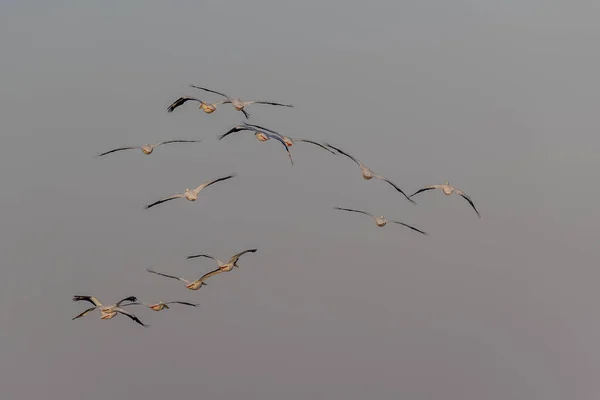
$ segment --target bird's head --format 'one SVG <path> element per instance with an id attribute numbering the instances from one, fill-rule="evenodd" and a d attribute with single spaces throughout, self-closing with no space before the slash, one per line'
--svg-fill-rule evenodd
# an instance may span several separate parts
<path id="1" fill-rule="evenodd" d="M 289 138 L 287 137 L 283 137 L 283 140 L 288 147 L 291 147 L 293 145 L 293 141 Z"/>
<path id="2" fill-rule="evenodd" d="M 446 180 L 445 185 L 449 185 L 449 182 L 447 181 Z"/>
<path id="3" fill-rule="evenodd" d="M 168 305 L 161 301 L 159 304 L 163 306 L 163 308 L 167 309 L 171 309 L 170 308 Z"/>

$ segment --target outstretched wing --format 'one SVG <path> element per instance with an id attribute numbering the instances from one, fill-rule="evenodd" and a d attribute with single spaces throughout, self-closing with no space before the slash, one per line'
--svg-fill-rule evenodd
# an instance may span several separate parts
<path id="1" fill-rule="evenodd" d="M 406 195 L 407 194 L 396 185 L 392 182 L 386 178 L 382 176 L 376 174 L 375 177 L 381 180 L 386 182 L 396 189 L 399 192 L 410 202 L 413 204 L 416 204 L 416 202 Z"/>
<path id="2" fill-rule="evenodd" d="M 221 273 L 224 272 L 222 269 L 218 268 L 205 274 L 198 280 L 204 284 L 205 284 L 204 282 L 209 278 L 216 275 Z"/>
<path id="3" fill-rule="evenodd" d="M 180 277 L 169 275 L 162 273 L 157 272 L 151 268 L 148 267 L 146 270 L 148 272 L 159 275 L 165 277 L 175 279 L 185 283 L 187 284 L 191 283 L 189 281 Z"/>
<path id="4" fill-rule="evenodd" d="M 434 189 L 436 189 L 436 186 L 430 186 L 423 188 L 417 191 L 408 197 L 412 197 L 422 192 Z"/>
<path id="5" fill-rule="evenodd" d="M 209 258 L 213 260 L 218 263 L 222 263 L 221 261 L 214 257 L 206 254 L 198 254 L 196 255 L 192 255 L 187 257 L 187 259 L 197 258 L 202 257 Z"/>
<path id="6" fill-rule="evenodd" d="M 343 208 L 335 206 L 334 205 L 334 209 L 347 211 L 359 213 L 367 215 L 371 217 L 373 217 L 373 215 L 367 212 L 359 210 L 346 208 Z"/>
<path id="7" fill-rule="evenodd" d="M 218 178 L 214 180 L 206 182 L 201 185 L 195 189 L 194 188 L 194 192 L 198 193 L 205 188 L 211 185 L 221 181 L 227 180 L 236 176 L 236 174 L 235 173 L 231 173 L 230 175 L 224 177 Z"/>
<path id="8" fill-rule="evenodd" d="M 217 137 L 218 140 L 220 140 L 229 135 L 233 133 L 236 133 L 242 131 L 249 130 L 253 130 L 252 128 L 244 126 L 245 125 L 237 125 L 225 133 Z"/>
<path id="9" fill-rule="evenodd" d="M 157 201 L 144 207 L 146 209 L 148 209 L 156 205 L 172 200 L 179 198 L 183 198 L 185 196 L 182 194 L 177 194 L 167 198 Z"/>
<path id="10" fill-rule="evenodd" d="M 170 301 L 163 304 L 180 304 L 196 307 L 200 304 L 188 303 L 190 302 L 176 301 Z"/>
<path id="11" fill-rule="evenodd" d="M 201 142 L 201 140 L 172 140 L 168 141 L 165 141 L 157 144 L 156 146 L 173 143 L 194 143 Z"/>
<path id="12" fill-rule="evenodd" d="M 283 139 L 279 136 L 268 132 L 263 132 L 270 138 L 272 138 L 278 141 L 283 145 L 286 150 L 288 154 L 288 156 L 292 165 L 294 165 L 294 162 L 288 146 Z"/>
<path id="13" fill-rule="evenodd" d="M 130 296 L 128 297 L 123 299 L 117 302 L 116 305 L 118 307 L 124 302 L 137 302 L 137 298 L 134 296 Z"/>
<path id="14" fill-rule="evenodd" d="M 412 226 L 402 222 L 396 221 L 389 221 L 391 222 L 402 225 L 413 230 L 418 232 L 424 235 L 428 235 L 427 233 Z"/>
<path id="15" fill-rule="evenodd" d="M 145 327 L 147 327 L 150 325 L 147 325 L 140 321 L 137 316 L 134 315 L 129 313 L 122 309 L 113 309 L 117 312 L 127 316 L 128 317 L 139 324 Z"/>
<path id="16" fill-rule="evenodd" d="M 90 312 L 96 309 L 98 307 L 96 306 L 88 309 L 76 316 L 71 319 L 74 320 L 82 317 L 86 315 Z"/>
<path id="17" fill-rule="evenodd" d="M 171 112 L 176 108 L 184 104 L 188 101 L 193 101 L 202 102 L 201 100 L 193 97 L 187 96 L 182 96 L 170 105 L 167 108 L 167 112 Z"/>
<path id="18" fill-rule="evenodd" d="M 227 95 L 213 90 L 201 87 L 191 84 L 190 83 L 190 87 L 203 90 L 208 92 L 220 95 L 226 97 L 230 102 L 231 100 L 231 98 Z"/>
<path id="19" fill-rule="evenodd" d="M 481 217 L 480 213 L 479 213 L 470 197 L 463 192 L 455 189 L 455 192 L 465 199 L 470 204 L 477 214 L 478 218 L 482 218 Z"/>
<path id="20" fill-rule="evenodd" d="M 246 110 L 242 108 L 240 111 L 243 113 L 246 119 L 250 119 L 250 115 Z"/>
<path id="21" fill-rule="evenodd" d="M 71 299 L 75 302 L 80 301 L 87 301 L 89 302 L 95 306 L 101 306 L 102 304 L 98 299 L 93 296 L 81 295 L 76 295 Z"/>
<path id="22" fill-rule="evenodd" d="M 274 102 L 262 101 L 247 101 L 249 102 L 245 102 L 245 104 L 262 104 L 278 106 L 289 107 L 293 107 L 293 105 L 278 103 Z"/>
<path id="23" fill-rule="evenodd" d="M 346 156 L 352 160 L 358 165 L 360 166 L 361 164 L 356 158 L 345 152 L 337 147 L 330 145 L 332 144 L 325 143 L 326 146 L 331 148 L 335 150 L 339 153 Z"/>
<path id="24" fill-rule="evenodd" d="M 96 157 L 99 157 L 104 156 L 111 153 L 124 150 L 133 149 L 139 149 L 142 147 L 136 146 L 132 146 L 130 147 L 126 147 L 114 149 L 97 155 Z"/>
<path id="25" fill-rule="evenodd" d="M 294 142 L 304 142 L 312 144 L 320 147 L 333 154 L 335 154 L 335 152 L 329 148 L 325 146 L 324 145 L 314 141 L 306 139 L 295 139 L 295 138 L 291 140 Z"/>
<path id="26" fill-rule="evenodd" d="M 232 256 L 229 262 L 232 263 L 233 263 L 237 262 L 240 257 L 244 254 L 251 252 L 253 253 L 257 251 L 256 247 L 255 249 L 251 249 L 245 250 L 239 253 Z"/>
<path id="27" fill-rule="evenodd" d="M 279 136 L 283 138 L 283 135 L 282 135 L 276 131 L 270 129 L 262 126 L 257 125 L 244 122 L 244 125 L 251 127 L 257 128 L 258 130 L 267 131 Z"/>

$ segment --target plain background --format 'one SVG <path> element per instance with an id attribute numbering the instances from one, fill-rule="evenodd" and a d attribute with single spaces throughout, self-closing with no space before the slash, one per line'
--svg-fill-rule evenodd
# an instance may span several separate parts
<path id="1" fill-rule="evenodd" d="M 7 1 L 0 4 L 1 228 L 0 385 L 3 399 L 154 399 L 194 397 L 218 399 L 405 399 L 418 400 L 599 399 L 600 387 L 598 224 L 598 140 L 600 5 L 595 1 L 313 1 Z M 164 109 L 181 94 L 194 95 L 212 102 L 220 98 L 188 87 L 189 82 L 243 98 L 291 103 L 295 108 L 250 105 L 251 120 L 291 136 L 323 140 L 339 146 L 410 192 L 446 180 L 469 193 L 482 213 L 480 220 L 463 199 L 436 191 L 420 194 L 414 207 L 383 181 L 364 181 L 354 162 L 302 142 L 291 147 L 296 163 L 292 168 L 282 147 L 272 141 L 261 144 L 247 131 L 217 142 L 216 137 L 241 121 L 243 115 L 227 105 L 208 116 L 189 103 L 170 114 Z M 109 304 L 131 294 L 146 302 L 180 300 L 200 302 L 198 309 L 182 306 L 159 312 L 137 307 L 136 314 L 151 327 L 143 328 L 123 316 L 103 322 L 96 313 L 71 322 L 87 305 L 70 302 L 73 294 L 92 294 Z M 185 260 L 186 256 L 204 251 L 222 259 L 251 246 L 259 251 L 240 259 L 240 268 L 209 281 L 199 292 L 187 291 L 181 283 L 144 272 L 147 267 L 192 279 L 214 268 L 212 260 Z M 195 203 L 177 200 L 144 211 L 143 205 L 234 171 L 237 177 L 204 190 Z M 365 216 L 332 210 L 332 205 L 362 209 L 415 225 L 431 234 L 427 238 L 396 225 L 379 228 Z M 128 150 L 97 159 L 93 156 L 114 147 L 199 137 L 202 143 L 159 146 L 151 156 Z"/>

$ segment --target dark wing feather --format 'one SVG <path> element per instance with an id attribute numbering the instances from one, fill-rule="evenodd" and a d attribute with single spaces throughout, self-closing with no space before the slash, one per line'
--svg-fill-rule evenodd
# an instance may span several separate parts
<path id="1" fill-rule="evenodd" d="M 173 143 L 194 143 L 201 142 L 201 140 L 168 140 L 170 141 L 165 141 L 160 143 L 160 145 L 168 144 Z"/>
<path id="2" fill-rule="evenodd" d="M 427 233 L 412 226 L 402 222 L 396 221 L 391 221 L 391 222 L 402 225 L 420 233 L 424 235 L 428 235 Z"/>
<path id="3" fill-rule="evenodd" d="M 136 149 L 140 147 L 122 147 L 124 148 L 119 148 L 108 151 L 97 155 L 96 157 L 99 157 L 104 156 L 111 153 L 119 151 L 131 149 Z"/>
<path id="4" fill-rule="evenodd" d="M 74 320 L 84 316 L 90 312 L 96 309 L 98 307 L 94 306 L 96 307 L 92 307 L 84 311 L 78 315 L 72 318 L 72 320 Z"/>
<path id="5" fill-rule="evenodd" d="M 263 104 L 279 106 L 288 107 L 293 107 L 293 105 L 283 104 L 274 102 L 262 101 L 254 101 L 254 103 L 259 104 Z"/>
<path id="6" fill-rule="evenodd" d="M 427 188 L 423 188 L 417 191 L 408 197 L 412 197 L 422 192 L 434 189 L 436 188 L 430 187 L 425 187 Z"/>
<path id="7" fill-rule="evenodd" d="M 396 185 L 392 182 L 388 180 L 389 179 L 382 177 L 378 177 L 382 180 L 386 182 L 396 189 L 399 192 L 410 202 L 413 204 L 416 204 L 416 202 L 406 195 L 407 194 L 403 191 Z"/>
<path id="8" fill-rule="evenodd" d="M 190 302 L 176 301 L 170 301 L 172 302 L 167 302 L 164 304 L 173 304 L 175 303 L 180 304 L 187 305 L 195 307 L 199 305 L 200 304 L 188 303 Z"/>
<path id="9" fill-rule="evenodd" d="M 335 206 L 334 205 L 334 209 L 347 211 L 359 213 L 367 215 L 371 217 L 373 217 L 371 214 L 364 211 L 357 210 L 355 209 L 343 208 Z"/>
<path id="10" fill-rule="evenodd" d="M 202 102 L 202 101 L 196 98 L 187 96 L 182 96 L 170 105 L 167 108 L 167 112 L 171 112 L 176 108 L 184 104 L 188 101 L 193 101 Z"/>
<path id="11" fill-rule="evenodd" d="M 251 249 L 245 250 L 231 257 L 230 262 L 237 262 L 238 259 L 243 255 L 250 252 L 253 253 L 254 253 L 258 250 L 255 248 L 253 249 Z"/>
<path id="12" fill-rule="evenodd" d="M 233 173 L 229 175 L 224 177 L 218 178 L 206 184 L 207 185 L 203 187 L 205 188 L 208 187 L 216 183 L 226 180 L 230 179 L 236 176 L 236 175 L 237 174 Z"/>
<path id="13" fill-rule="evenodd" d="M 476 208 L 473 202 L 466 194 L 462 193 L 460 193 L 460 196 L 464 198 L 465 200 L 469 202 L 469 203 L 475 211 L 477 214 L 478 218 L 481 218 L 481 216 L 479 212 Z"/>
<path id="14" fill-rule="evenodd" d="M 196 255 L 192 255 L 187 257 L 187 259 L 197 258 L 199 257 L 203 257 L 212 259 L 216 261 L 215 257 L 205 254 L 198 254 Z"/>
<path id="15" fill-rule="evenodd" d="M 282 135 L 276 131 L 270 129 L 262 126 L 257 125 L 244 122 L 244 125 L 252 127 L 257 128 L 260 130 L 267 131 L 282 137 Z"/>
<path id="16" fill-rule="evenodd" d="M 131 302 L 137 302 L 138 299 L 134 296 L 129 296 L 117 302 L 116 305 L 117 307 L 121 305 L 121 303 L 126 302 L 124 301 Z"/>
<path id="17" fill-rule="evenodd" d="M 220 95 L 225 97 L 229 100 L 231 100 L 230 97 L 225 94 L 209 89 L 201 87 L 191 84 L 190 83 L 190 87 L 197 88 L 195 89 L 200 89 L 208 92 Z"/>
<path id="18" fill-rule="evenodd" d="M 156 205 L 169 201 L 174 199 L 181 198 L 181 196 L 179 195 L 176 195 L 169 197 L 155 202 L 144 207 L 146 209 L 148 209 Z"/>
<path id="19" fill-rule="evenodd" d="M 223 272 L 223 270 L 219 268 L 216 269 L 207 273 L 202 276 L 199 280 L 205 285 L 204 281 L 211 277 L 221 273 Z"/>
<path id="20" fill-rule="evenodd" d="M 151 273 L 156 274 L 161 276 L 170 278 L 175 279 L 181 281 L 181 278 L 174 276 L 169 275 L 162 273 L 157 272 L 150 268 L 147 268 L 146 271 Z"/>
<path id="21" fill-rule="evenodd" d="M 147 327 L 150 325 L 147 325 L 142 322 L 134 315 L 124 311 L 125 310 L 115 310 L 118 312 L 128 317 L 139 324 L 145 327 Z"/>
<path id="22" fill-rule="evenodd" d="M 330 144 L 326 143 L 325 144 L 326 146 L 331 148 L 337 151 L 337 152 L 346 156 L 352 160 L 358 165 L 360 165 L 360 162 L 355 158 L 349 154 L 338 148 Z"/>
<path id="23" fill-rule="evenodd" d="M 92 296 L 78 295 L 76 295 L 71 299 L 75 302 L 80 301 L 87 301 L 95 306 L 97 306 L 91 299 Z"/>
<path id="24" fill-rule="evenodd" d="M 281 143 L 283 145 L 287 152 L 292 165 L 294 165 L 294 162 L 291 154 L 289 148 L 285 142 L 281 137 L 277 135 L 270 134 L 266 136 L 268 136 L 271 138 L 275 139 Z"/>
<path id="25" fill-rule="evenodd" d="M 254 130 L 248 127 L 244 127 L 243 125 L 237 125 L 225 133 L 217 137 L 218 139 L 219 140 L 220 140 L 229 135 L 233 133 L 235 133 L 246 130 Z"/>
<path id="26" fill-rule="evenodd" d="M 246 119 L 250 119 L 250 115 L 246 110 L 242 108 L 240 111 L 243 113 Z"/>
<path id="27" fill-rule="evenodd" d="M 311 140 L 305 139 L 292 139 L 292 141 L 299 142 L 304 142 L 312 144 L 320 147 L 333 154 L 335 154 L 335 152 L 322 144 L 319 143 Z"/>

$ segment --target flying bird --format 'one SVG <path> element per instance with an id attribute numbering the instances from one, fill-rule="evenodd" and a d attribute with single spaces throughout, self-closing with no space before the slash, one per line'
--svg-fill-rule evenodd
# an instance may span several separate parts
<path id="1" fill-rule="evenodd" d="M 236 133 L 242 131 L 250 131 L 254 132 L 255 136 L 259 141 L 264 142 L 270 139 L 273 139 L 281 143 L 285 148 L 289 158 L 292 165 L 294 165 L 294 161 L 290 152 L 289 147 L 281 136 L 267 131 L 260 131 L 255 128 L 249 126 L 241 125 L 237 125 L 231 129 L 227 132 L 217 137 L 219 141 L 233 133 Z"/>
<path id="2" fill-rule="evenodd" d="M 197 304 L 180 301 L 174 301 L 166 302 L 160 301 L 162 302 L 152 304 L 150 303 L 138 303 L 140 302 L 130 303 L 123 306 L 138 305 L 144 305 L 151 309 L 155 311 L 160 311 L 164 309 L 170 309 L 169 304 L 181 304 L 196 307 L 199 305 Z"/>
<path id="3" fill-rule="evenodd" d="M 205 281 L 209 278 L 223 272 L 220 268 L 205 274 L 200 278 L 194 281 L 190 281 L 183 278 L 157 272 L 151 268 L 146 268 L 147 272 L 159 275 L 165 277 L 178 280 L 184 283 L 186 288 L 193 290 L 197 290 L 206 285 Z"/>
<path id="4" fill-rule="evenodd" d="M 245 254 L 250 252 L 254 253 L 258 250 L 255 248 L 246 250 L 245 250 L 232 256 L 226 264 L 224 262 L 210 255 L 204 254 L 200 254 L 188 256 L 187 259 L 202 257 L 209 258 L 216 262 L 220 270 L 227 272 L 231 271 L 234 267 L 238 267 L 237 263 L 240 257 Z"/>
<path id="5" fill-rule="evenodd" d="M 227 101 L 225 100 L 210 104 L 203 101 L 197 98 L 189 96 L 182 96 L 166 108 L 168 112 L 170 112 L 189 101 L 194 101 L 199 102 L 199 109 L 203 110 L 205 113 L 209 114 L 213 113 L 218 105 L 223 103 Z"/>
<path id="6" fill-rule="evenodd" d="M 371 180 L 372 178 L 376 178 L 386 182 L 403 195 L 409 201 L 413 204 L 416 204 L 405 192 L 392 182 L 386 178 L 382 176 L 377 174 L 357 159 L 344 151 L 325 142 L 325 145 L 335 150 L 339 153 L 349 158 L 353 161 L 360 167 L 362 175 L 365 180 Z"/>
<path id="7" fill-rule="evenodd" d="M 295 143 L 300 142 L 304 142 L 312 144 L 320 147 L 332 154 L 336 154 L 334 151 L 322 144 L 312 140 L 297 138 L 293 138 L 285 136 L 273 130 L 257 125 L 246 123 L 244 123 L 248 129 L 253 130 L 248 127 L 250 127 L 268 131 L 281 137 L 284 141 L 287 146 L 290 147 Z M 236 126 L 240 128 L 240 125 Z"/>
<path id="8" fill-rule="evenodd" d="M 433 185 L 425 187 L 417 191 L 410 196 L 411 198 L 417 194 L 426 191 L 436 189 L 441 189 L 445 195 L 450 195 L 454 193 L 459 195 L 465 199 L 471 206 L 475 211 L 478 217 L 481 218 L 481 216 L 470 197 L 462 191 L 450 185 L 447 180 L 444 184 L 438 185 Z"/>
<path id="9" fill-rule="evenodd" d="M 140 321 L 136 316 L 122 309 L 121 304 L 125 302 L 129 302 L 132 303 L 137 302 L 137 298 L 134 296 L 127 297 L 114 304 L 108 305 L 103 305 L 95 296 L 79 295 L 75 295 L 72 300 L 75 302 L 82 301 L 87 301 L 94 305 L 94 307 L 89 308 L 73 318 L 71 319 L 74 320 L 80 318 L 97 309 L 99 309 L 101 315 L 101 319 L 111 319 L 118 313 L 125 315 L 142 326 L 148 326 Z M 133 304 L 125 304 L 124 306 Z"/>
<path id="10" fill-rule="evenodd" d="M 104 156 L 111 153 L 124 150 L 137 149 L 141 149 L 144 154 L 148 155 L 152 153 L 156 147 L 161 145 L 173 143 L 194 143 L 201 142 L 201 140 L 169 140 L 171 141 L 166 141 L 154 144 L 148 144 L 141 146 L 136 146 L 124 147 L 115 149 L 102 153 L 96 156 L 99 157 Z"/>
<path id="11" fill-rule="evenodd" d="M 223 101 L 223 103 L 230 103 L 237 111 L 241 111 L 248 120 L 250 117 L 249 113 L 244 108 L 252 104 L 262 104 L 278 106 L 289 107 L 293 107 L 293 105 L 290 105 L 273 102 L 265 101 L 243 101 L 238 98 L 233 98 L 225 94 L 209 89 L 190 84 L 190 87 L 203 90 L 212 93 L 225 97 L 227 100 Z"/>
<path id="12" fill-rule="evenodd" d="M 230 175 L 223 177 L 210 181 L 208 181 L 199 186 L 195 189 L 191 190 L 187 188 L 184 193 L 174 195 L 155 202 L 144 207 L 148 209 L 156 205 L 172 200 L 179 198 L 184 198 L 190 201 L 196 201 L 198 197 L 199 192 L 205 188 L 215 183 L 229 179 L 234 177 L 237 175 L 234 173 L 230 174 Z"/>
<path id="13" fill-rule="evenodd" d="M 346 208 L 341 208 L 334 205 L 334 209 L 364 214 L 373 218 L 375 222 L 378 227 L 383 227 L 389 222 L 397 224 L 402 225 L 411 229 L 424 235 L 428 235 L 427 233 L 412 226 L 402 222 L 396 221 L 391 221 L 387 220 L 384 216 L 375 216 L 367 212 L 359 210 Z"/>

